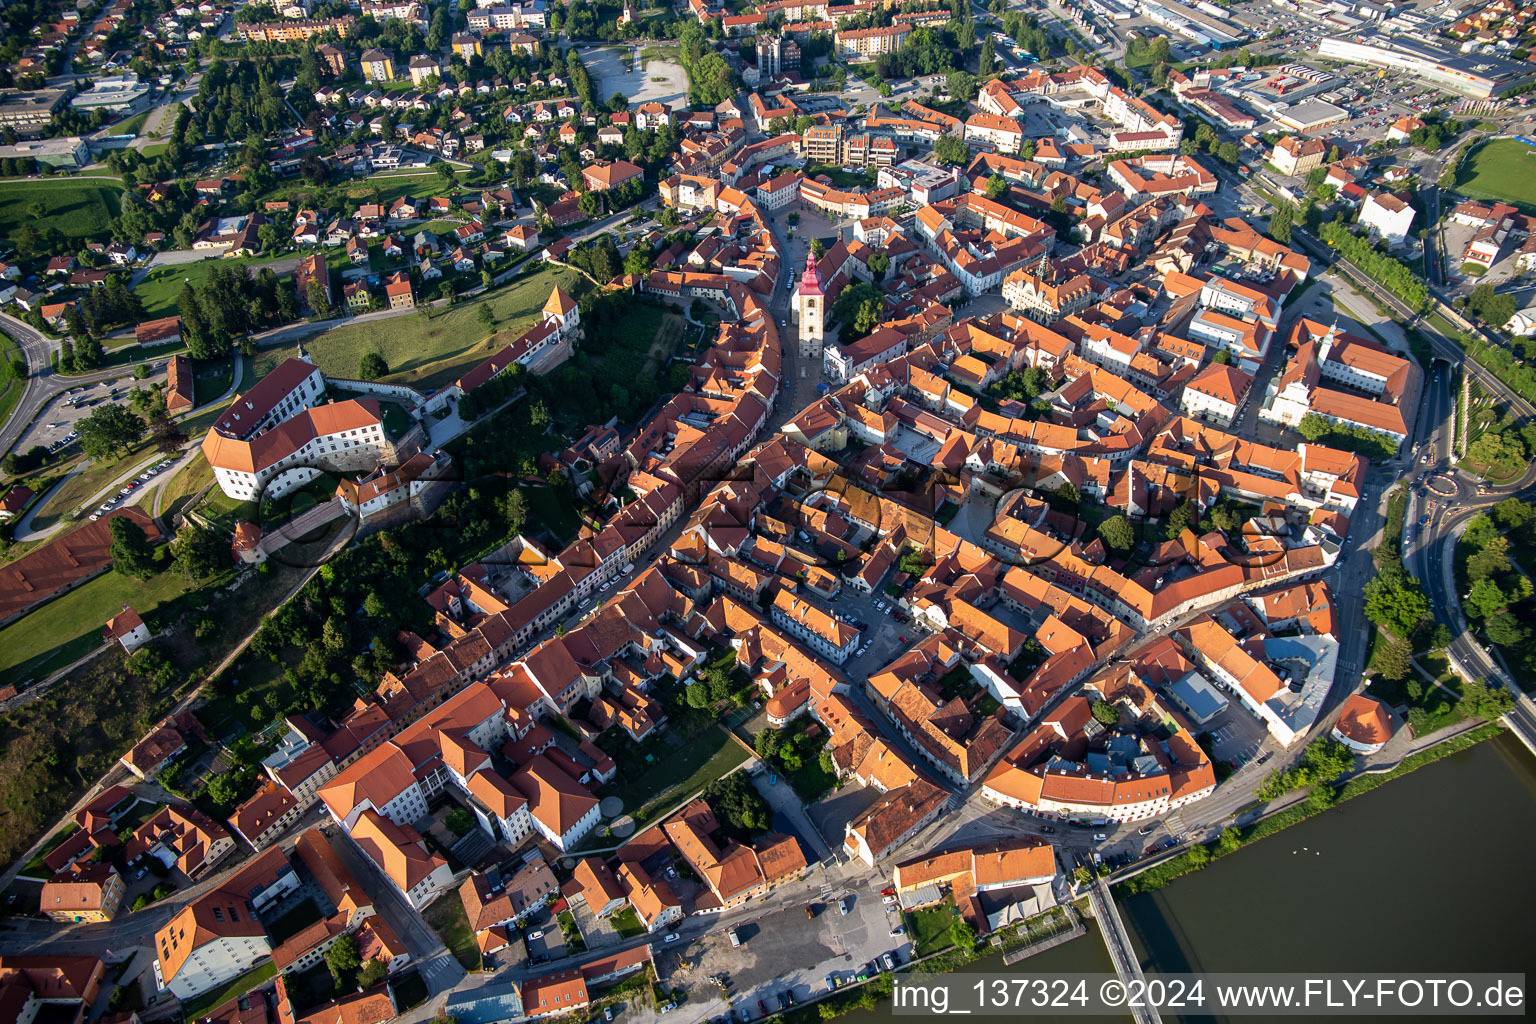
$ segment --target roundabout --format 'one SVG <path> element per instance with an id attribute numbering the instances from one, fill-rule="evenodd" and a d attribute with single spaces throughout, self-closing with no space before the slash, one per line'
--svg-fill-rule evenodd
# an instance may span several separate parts
<path id="1" fill-rule="evenodd" d="M 1455 479 L 1446 473 L 1437 473 L 1425 478 L 1424 485 L 1429 491 L 1438 497 L 1449 498 L 1457 496 L 1460 489 Z"/>

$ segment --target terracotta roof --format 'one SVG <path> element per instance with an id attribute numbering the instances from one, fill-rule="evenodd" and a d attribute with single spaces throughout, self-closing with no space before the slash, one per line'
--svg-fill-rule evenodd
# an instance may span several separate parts
<path id="1" fill-rule="evenodd" d="M 1334 728 L 1342 735 L 1355 742 L 1364 745 L 1383 744 L 1393 736 L 1394 729 L 1389 712 L 1383 702 L 1358 693 L 1352 695 L 1344 702 Z"/>

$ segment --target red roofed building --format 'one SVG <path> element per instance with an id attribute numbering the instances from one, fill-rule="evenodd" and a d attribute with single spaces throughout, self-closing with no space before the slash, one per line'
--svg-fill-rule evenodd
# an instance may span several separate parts
<path id="1" fill-rule="evenodd" d="M 582 176 L 587 188 L 593 191 L 609 191 L 631 180 L 643 179 L 644 171 L 638 166 L 623 159 L 605 164 L 596 164 L 583 168 Z"/>
<path id="2" fill-rule="evenodd" d="M 1379 751 L 1394 734 L 1395 729 L 1390 712 L 1382 702 L 1373 698 L 1358 693 L 1349 697 L 1341 708 L 1339 716 L 1332 730 L 1332 737 L 1358 754 L 1369 755 Z"/>
<path id="3" fill-rule="evenodd" d="M 151 634 L 142 619 L 131 607 L 124 606 L 122 612 L 110 619 L 104 630 L 105 637 L 108 641 L 117 640 L 127 652 L 132 653 L 149 640 Z"/>

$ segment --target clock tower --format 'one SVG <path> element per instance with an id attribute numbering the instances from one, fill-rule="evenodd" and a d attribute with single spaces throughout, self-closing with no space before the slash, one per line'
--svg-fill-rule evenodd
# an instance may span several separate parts
<path id="1" fill-rule="evenodd" d="M 824 284 L 821 279 L 814 254 L 808 253 L 805 268 L 800 278 L 794 300 L 794 310 L 799 326 L 799 355 L 821 361 L 826 313 L 826 297 Z"/>

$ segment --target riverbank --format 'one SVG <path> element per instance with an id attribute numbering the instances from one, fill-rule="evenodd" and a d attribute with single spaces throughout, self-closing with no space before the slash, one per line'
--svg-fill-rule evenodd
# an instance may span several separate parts
<path id="1" fill-rule="evenodd" d="M 1490 723 L 1452 737 L 1431 748 L 1409 756 L 1389 771 L 1357 774 L 1346 781 L 1327 803 L 1317 804 L 1310 800 L 1287 807 L 1248 826 L 1229 829 L 1222 835 L 1237 834 L 1237 843 L 1219 840 L 1210 846 L 1197 845 L 1184 853 L 1113 886 L 1114 896 L 1122 898 L 1155 890 L 1182 876 L 1198 870 L 1251 844 L 1336 807 L 1387 782 L 1500 735 L 1505 730 L 1497 723 Z"/>

